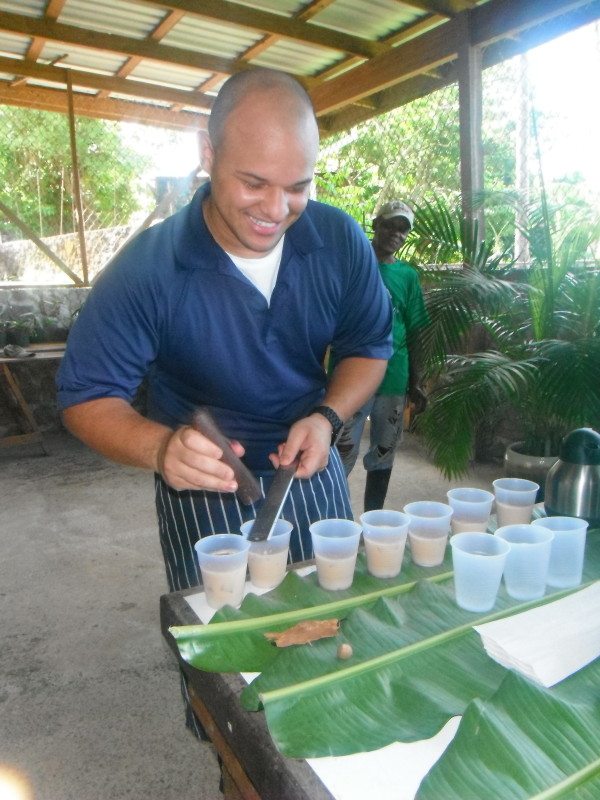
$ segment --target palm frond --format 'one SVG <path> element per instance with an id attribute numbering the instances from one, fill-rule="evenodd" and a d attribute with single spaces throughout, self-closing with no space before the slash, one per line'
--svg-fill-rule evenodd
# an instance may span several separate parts
<path id="1" fill-rule="evenodd" d="M 449 358 L 443 382 L 433 391 L 427 411 L 418 418 L 418 430 L 423 434 L 426 446 L 436 465 L 447 478 L 459 477 L 467 472 L 472 455 L 475 433 L 479 424 L 488 418 L 490 410 L 510 404 L 527 393 L 537 380 L 539 367 L 539 358 L 534 354 L 529 360 L 513 361 L 501 352 L 487 351 L 470 357 L 456 356 Z"/>

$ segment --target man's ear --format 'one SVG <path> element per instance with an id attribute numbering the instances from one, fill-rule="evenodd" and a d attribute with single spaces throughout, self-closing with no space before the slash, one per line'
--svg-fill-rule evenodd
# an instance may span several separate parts
<path id="1" fill-rule="evenodd" d="M 201 167 L 210 175 L 212 170 L 214 159 L 214 150 L 208 132 L 203 132 L 200 138 Z"/>

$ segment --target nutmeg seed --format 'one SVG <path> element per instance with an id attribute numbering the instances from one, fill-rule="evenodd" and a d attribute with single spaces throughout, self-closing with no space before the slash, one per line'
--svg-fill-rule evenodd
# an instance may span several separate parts
<path id="1" fill-rule="evenodd" d="M 348 643 L 341 643 L 337 649 L 337 656 L 339 659 L 346 660 L 352 657 L 353 653 L 352 646 Z"/>

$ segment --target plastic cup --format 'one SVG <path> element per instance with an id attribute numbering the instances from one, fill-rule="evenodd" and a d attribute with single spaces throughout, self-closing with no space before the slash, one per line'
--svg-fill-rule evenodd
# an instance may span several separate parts
<path id="1" fill-rule="evenodd" d="M 201 539 L 194 545 L 201 573 L 207 604 L 213 608 L 218 609 L 226 605 L 238 607 L 241 603 L 243 597 L 250 544 L 248 540 L 237 534 L 215 534 Z"/>
<path id="2" fill-rule="evenodd" d="M 396 576 L 400 573 L 405 547 L 410 519 L 407 514 L 401 512 L 389 510 L 372 510 L 361 514 L 360 521 L 362 525 L 368 571 L 372 576 L 380 578 L 391 578 Z"/>
<path id="3" fill-rule="evenodd" d="M 547 581 L 547 585 L 559 588 L 569 588 L 581 584 L 588 522 L 582 519 L 574 517 L 567 517 L 551 516 L 549 517 L 541 517 L 532 521 L 531 525 L 548 529 L 554 533 L 554 538 L 552 542 Z"/>
<path id="4" fill-rule="evenodd" d="M 248 554 L 248 566 L 251 584 L 259 588 L 274 588 L 285 578 L 288 557 L 290 536 L 293 528 L 293 524 L 285 520 L 278 519 L 270 536 L 266 541 L 251 542 Z M 253 528 L 254 520 L 250 520 L 242 524 L 240 529 L 243 537 L 247 537 Z"/>
<path id="5" fill-rule="evenodd" d="M 445 553 L 453 510 L 448 504 L 432 501 L 418 501 L 404 505 L 404 512 L 410 517 L 408 536 L 413 562 L 419 566 L 430 567 L 437 566 L 442 563 Z"/>
<path id="6" fill-rule="evenodd" d="M 474 612 L 486 612 L 493 608 L 497 595 L 510 546 L 504 539 L 490 534 L 477 532 L 471 533 L 466 532 L 454 535 L 450 540 L 453 561 L 455 596 L 457 605 L 466 610 Z"/>
<path id="7" fill-rule="evenodd" d="M 554 533 L 546 527 L 521 524 L 505 526 L 497 529 L 495 535 L 510 543 L 510 550 L 507 556 L 504 572 L 504 581 L 506 590 L 510 597 L 521 600 L 537 599 L 544 595 L 547 579 L 551 548 Z"/>
<path id="8" fill-rule="evenodd" d="M 447 491 L 448 503 L 453 510 L 451 522 L 452 533 L 471 531 L 485 532 L 490 516 L 494 495 L 486 490 L 475 488 L 457 488 Z"/>
<path id="9" fill-rule="evenodd" d="M 352 585 L 361 531 L 361 526 L 352 520 L 340 519 L 326 519 L 311 524 L 309 528 L 311 535 L 317 570 L 318 582 L 322 588 L 330 590 L 339 590 L 348 588 Z"/>
<path id="10" fill-rule="evenodd" d="M 516 478 L 501 478 L 493 481 L 496 504 L 496 511 L 498 527 L 502 527 L 515 524 L 528 524 L 531 520 L 532 513 L 537 493 L 540 487 L 537 483 L 526 479 Z"/>

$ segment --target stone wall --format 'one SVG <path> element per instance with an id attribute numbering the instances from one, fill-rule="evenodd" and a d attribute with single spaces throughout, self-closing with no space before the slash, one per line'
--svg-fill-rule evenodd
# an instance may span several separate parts
<path id="1" fill-rule="evenodd" d="M 69 287 L 0 288 L 0 319 L 5 320 L 17 319 L 23 314 L 31 313 L 44 317 L 55 317 L 66 328 L 70 327 L 73 313 L 82 305 L 89 291 L 87 288 Z M 56 360 L 35 361 L 35 357 L 28 363 L 16 362 L 10 368 L 15 376 L 40 428 L 44 431 L 58 430 L 62 427 L 56 405 L 55 375 L 60 362 Z M 21 412 L 12 406 L 12 399 L 7 390 L 3 374 L 0 378 L 0 436 L 21 434 Z"/>
<path id="2" fill-rule="evenodd" d="M 83 303 L 89 291 L 88 287 L 68 287 L 46 286 L 27 287 L 13 286 L 0 287 L 0 321 L 12 321 L 20 319 L 23 315 L 33 314 L 40 322 L 47 317 L 56 319 L 60 326 L 67 329 L 71 327 L 73 315 Z"/>
<path id="3" fill-rule="evenodd" d="M 16 281 L 33 285 L 55 283 L 68 283 L 71 279 L 29 239 L 0 242 L 0 281 Z M 117 226 L 112 228 L 86 231 L 85 235 L 89 277 L 90 281 L 105 265 L 126 240 L 134 228 L 130 226 Z M 82 276 L 81 256 L 78 235 L 70 233 L 59 236 L 46 237 L 42 240 L 76 275 Z"/>

